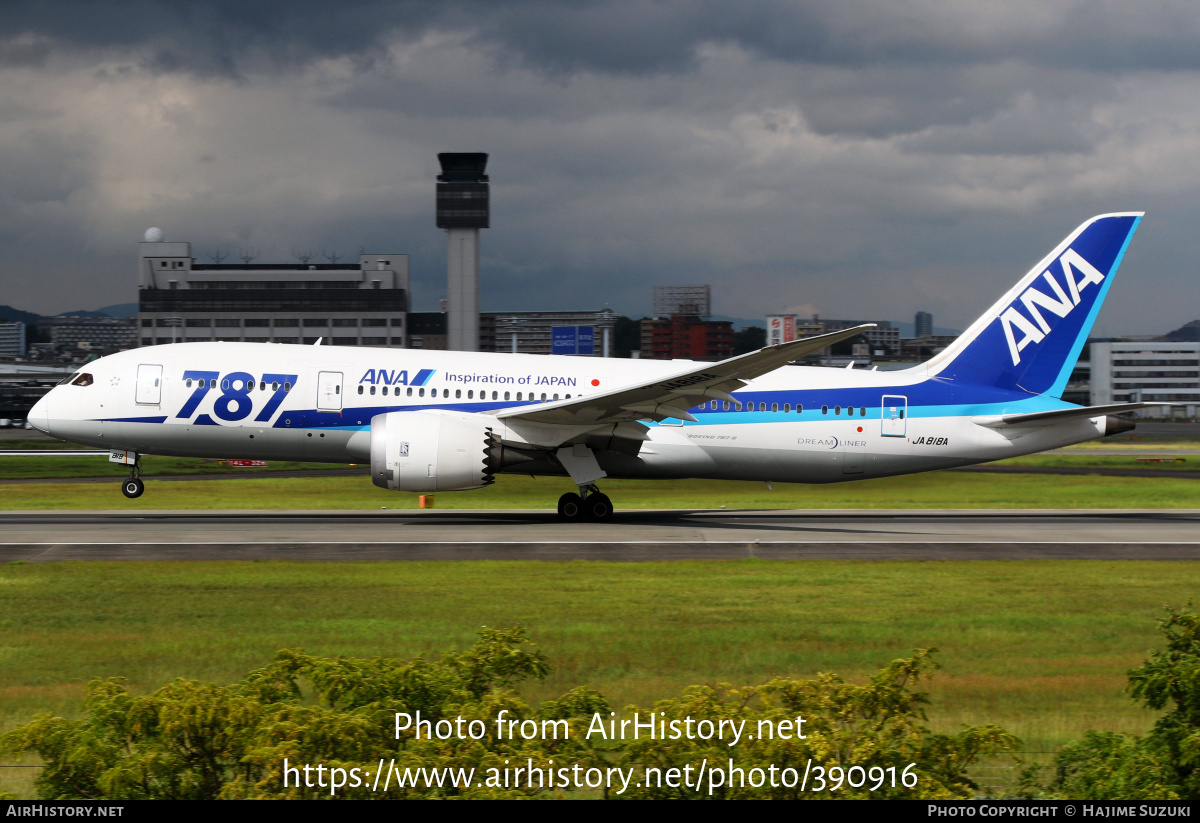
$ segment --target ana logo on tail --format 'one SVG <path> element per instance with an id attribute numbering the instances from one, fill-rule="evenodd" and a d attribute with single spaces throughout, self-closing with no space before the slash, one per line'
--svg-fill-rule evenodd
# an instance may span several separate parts
<path id="1" fill-rule="evenodd" d="M 1043 273 L 1042 278 L 1048 285 L 1054 297 L 1031 286 L 1021 296 L 1019 300 L 1030 317 L 1021 313 L 1015 303 L 1007 308 L 998 317 L 1005 335 L 1014 366 L 1021 362 L 1021 351 L 1029 345 L 1040 343 L 1052 329 L 1041 310 L 1046 310 L 1060 318 L 1066 317 L 1081 301 L 1081 293 L 1088 285 L 1101 283 L 1106 277 L 1073 249 L 1069 249 L 1059 258 L 1066 290 L 1055 278 L 1049 268 Z M 1016 339 L 1014 328 L 1023 334 L 1020 340 Z M 1077 280 L 1074 275 L 1077 270 L 1082 277 Z"/>

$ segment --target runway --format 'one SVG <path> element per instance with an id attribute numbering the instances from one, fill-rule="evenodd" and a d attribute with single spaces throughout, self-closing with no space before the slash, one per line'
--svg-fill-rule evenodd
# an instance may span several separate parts
<path id="1" fill-rule="evenodd" d="M 563 523 L 550 511 L 407 510 L 256 512 L 0 512 L 0 562 L 48 563 L 75 560 L 306 560 L 310 561 L 427 560 L 584 560 L 643 561 L 752 558 L 789 560 L 812 559 L 909 560 L 1027 559 L 1031 558 L 1182 560 L 1200 559 L 1200 510 L 1021 510 L 621 511 L 608 523 Z"/>

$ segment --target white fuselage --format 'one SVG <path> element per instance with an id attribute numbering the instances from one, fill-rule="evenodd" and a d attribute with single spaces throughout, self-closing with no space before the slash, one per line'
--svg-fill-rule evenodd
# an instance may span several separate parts
<path id="1" fill-rule="evenodd" d="M 371 418 L 382 413 L 438 409 L 483 414 L 608 391 L 677 373 L 688 366 L 686 362 L 243 343 L 186 343 L 143 348 L 102 358 L 80 369 L 91 376 L 89 385 L 59 385 L 29 415 L 32 424 L 63 440 L 109 449 L 179 456 L 300 460 L 339 463 L 369 460 Z M 920 368 L 891 372 L 786 366 L 757 379 L 734 393 L 737 404 L 714 399 L 690 410 L 699 422 L 653 422 L 637 454 L 601 450 L 596 456 L 603 470 L 613 477 L 691 477 L 825 483 L 946 468 L 1038 452 L 1104 435 L 1105 418 L 1072 418 L 1053 425 L 995 428 L 983 424 L 1002 415 L 1070 407 L 1060 400 L 1014 392 L 956 393 Z M 563 474 L 550 456 L 508 470 L 528 474 Z"/>

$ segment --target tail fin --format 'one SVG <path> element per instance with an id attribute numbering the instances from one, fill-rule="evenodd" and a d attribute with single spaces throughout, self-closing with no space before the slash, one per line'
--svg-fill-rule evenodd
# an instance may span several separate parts
<path id="1" fill-rule="evenodd" d="M 1034 268 L 951 345 L 924 366 L 930 374 L 945 379 L 1060 397 L 1091 329 L 1130 240 L 1144 213 L 1120 213 L 1097 216 L 1084 223 Z"/>

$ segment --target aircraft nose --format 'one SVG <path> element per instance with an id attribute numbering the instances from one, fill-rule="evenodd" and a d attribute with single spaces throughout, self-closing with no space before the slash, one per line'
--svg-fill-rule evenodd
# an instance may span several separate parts
<path id="1" fill-rule="evenodd" d="M 31 426 L 46 434 L 50 434 L 50 418 L 49 414 L 50 396 L 53 390 L 39 399 L 32 408 L 29 413 L 27 419 Z"/>

